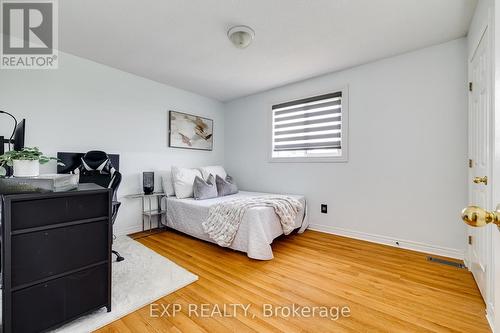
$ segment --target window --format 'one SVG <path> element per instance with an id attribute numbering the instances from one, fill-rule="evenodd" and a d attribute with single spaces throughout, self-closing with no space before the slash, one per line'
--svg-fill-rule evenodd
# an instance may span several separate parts
<path id="1" fill-rule="evenodd" d="M 279 104 L 272 106 L 272 161 L 303 161 L 307 162 L 322 161 L 347 161 L 347 106 L 346 89 L 336 92 Z"/>

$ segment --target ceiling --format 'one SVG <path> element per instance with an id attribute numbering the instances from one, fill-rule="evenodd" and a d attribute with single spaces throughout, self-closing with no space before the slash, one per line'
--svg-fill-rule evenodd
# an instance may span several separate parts
<path id="1" fill-rule="evenodd" d="M 59 48 L 63 51 L 163 83 L 187 90 L 222 101 L 226 101 L 304 79 L 465 36 L 477 1 L 473 0 L 139 0 L 59 0 Z M 244 50 L 234 48 L 226 36 L 227 28 L 240 24 L 248 25 L 256 31 L 254 43 Z"/>

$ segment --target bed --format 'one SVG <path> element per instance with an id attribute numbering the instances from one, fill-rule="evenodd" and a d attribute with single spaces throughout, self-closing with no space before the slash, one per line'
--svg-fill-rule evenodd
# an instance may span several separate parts
<path id="1" fill-rule="evenodd" d="M 283 234 L 283 230 L 279 219 L 272 207 L 255 207 L 248 210 L 244 216 L 234 240 L 229 248 L 246 253 L 248 257 L 260 260 L 269 260 L 273 258 L 273 254 L 271 244 L 275 238 Z M 204 200 L 196 200 L 192 198 L 180 199 L 173 197 L 166 197 L 167 212 L 166 215 L 166 226 L 197 238 L 214 243 L 203 230 L 202 223 L 207 219 L 210 208 L 218 203 L 239 198 L 243 198 L 254 197 L 264 195 L 269 195 L 269 193 L 264 193 L 240 191 L 236 194 Z M 295 223 L 295 227 L 300 234 L 307 228 L 308 223 L 306 202 L 304 196 L 294 195 L 288 195 L 302 202 L 302 208 L 297 217 Z"/>

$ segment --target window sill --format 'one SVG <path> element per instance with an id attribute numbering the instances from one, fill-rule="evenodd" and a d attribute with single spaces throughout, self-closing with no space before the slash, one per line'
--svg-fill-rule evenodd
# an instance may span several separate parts
<path id="1" fill-rule="evenodd" d="M 347 163 L 348 160 L 347 156 L 333 157 L 334 156 L 330 157 L 273 157 L 269 159 L 269 163 Z"/>

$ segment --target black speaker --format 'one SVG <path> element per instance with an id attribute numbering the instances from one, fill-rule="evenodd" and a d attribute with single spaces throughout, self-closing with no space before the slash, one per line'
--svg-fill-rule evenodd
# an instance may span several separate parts
<path id="1" fill-rule="evenodd" d="M 154 191 L 154 172 L 143 172 L 143 186 L 144 194 L 152 194 Z"/>

